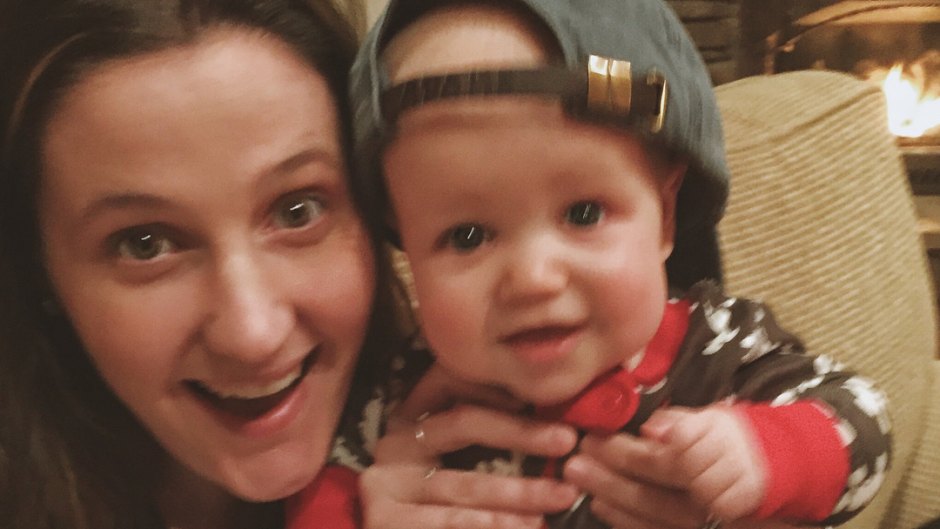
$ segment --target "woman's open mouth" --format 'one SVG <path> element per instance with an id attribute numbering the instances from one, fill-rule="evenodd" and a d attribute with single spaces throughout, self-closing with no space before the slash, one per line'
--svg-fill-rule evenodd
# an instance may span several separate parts
<path id="1" fill-rule="evenodd" d="M 275 408 L 288 397 L 304 378 L 315 361 L 317 349 L 315 349 L 305 357 L 300 366 L 292 372 L 278 380 L 262 385 L 244 387 L 222 391 L 212 388 L 197 380 L 188 380 L 184 383 L 196 396 L 214 408 L 240 418 L 249 420 L 260 418 Z"/>

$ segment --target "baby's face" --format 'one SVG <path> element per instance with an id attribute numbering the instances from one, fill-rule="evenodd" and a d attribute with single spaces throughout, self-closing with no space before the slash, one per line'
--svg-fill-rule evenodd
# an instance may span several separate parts
<path id="1" fill-rule="evenodd" d="M 404 247 L 411 263 L 425 334 L 440 363 L 465 379 L 503 386 L 520 398 L 538 404 L 552 404 L 574 396 L 600 374 L 642 352 L 659 325 L 667 294 L 664 263 L 672 248 L 674 193 L 678 178 L 653 174 L 641 142 L 613 130 L 568 119 L 557 102 L 527 96 L 429 103 L 400 118 L 399 133 L 383 157 L 387 181 Z"/>

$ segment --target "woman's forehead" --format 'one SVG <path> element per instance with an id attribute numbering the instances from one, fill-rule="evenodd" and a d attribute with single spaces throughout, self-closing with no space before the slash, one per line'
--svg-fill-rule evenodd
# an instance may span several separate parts
<path id="1" fill-rule="evenodd" d="M 171 174 L 190 174 L 197 180 L 225 174 L 230 179 L 249 177 L 304 151 L 328 152 L 341 161 L 335 102 L 324 78 L 275 39 L 259 40 L 237 34 L 229 38 L 180 48 L 174 48 L 102 66 L 73 88 L 51 118 L 44 137 L 43 156 L 43 187 L 61 184 L 71 179 L 78 189 L 98 188 L 114 181 L 123 186 L 142 186 L 135 178 L 165 179 Z"/>

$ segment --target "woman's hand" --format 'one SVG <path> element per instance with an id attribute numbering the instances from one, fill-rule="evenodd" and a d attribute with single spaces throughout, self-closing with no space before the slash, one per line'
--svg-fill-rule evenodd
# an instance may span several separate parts
<path id="1" fill-rule="evenodd" d="M 561 456 L 572 450 L 576 442 L 576 432 L 570 427 L 522 418 L 511 414 L 519 406 L 500 392 L 456 382 L 435 366 L 422 380 L 390 420 L 387 433 L 376 445 L 376 462 L 363 473 L 360 484 L 365 525 L 367 529 L 459 528 L 486 529 L 541 527 L 543 514 L 567 509 L 580 494 L 575 486 L 546 478 L 507 477 L 470 471 L 439 469 L 440 455 L 473 445 L 479 445 L 551 457 Z M 455 401 L 473 403 L 452 405 Z"/>

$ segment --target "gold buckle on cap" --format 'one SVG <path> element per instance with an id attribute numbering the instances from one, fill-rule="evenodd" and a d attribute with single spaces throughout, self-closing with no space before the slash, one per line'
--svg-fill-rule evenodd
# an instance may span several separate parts
<path id="1" fill-rule="evenodd" d="M 656 107 L 656 110 L 650 125 L 650 129 L 652 133 L 658 133 L 662 128 L 664 124 L 668 95 L 668 84 L 663 74 L 657 70 L 653 69 L 647 75 L 646 81 L 647 85 L 657 89 L 659 95 Z"/>
<path id="2" fill-rule="evenodd" d="M 633 109 L 633 95 L 634 89 L 630 62 L 592 55 L 588 59 L 588 72 L 587 111 L 602 116 L 629 117 Z M 654 91 L 654 108 L 646 109 L 637 109 L 647 115 L 634 116 L 648 122 L 649 130 L 654 133 L 660 131 L 664 125 L 667 96 L 667 85 L 665 77 L 659 71 L 653 70 L 647 74 L 645 81 L 645 89 Z M 640 101 L 650 101 L 648 95 L 645 99 L 641 97 Z"/>
<path id="3" fill-rule="evenodd" d="M 601 114 L 611 114 L 627 116 L 630 112 L 632 100 L 632 75 L 630 62 L 591 55 L 588 59 L 588 86 L 587 107 L 589 111 Z"/>

